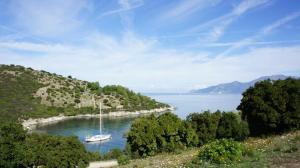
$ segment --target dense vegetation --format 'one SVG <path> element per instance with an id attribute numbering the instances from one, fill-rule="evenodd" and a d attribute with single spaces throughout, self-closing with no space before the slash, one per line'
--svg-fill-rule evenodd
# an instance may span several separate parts
<path id="1" fill-rule="evenodd" d="M 241 143 L 228 139 L 230 140 L 224 139 L 220 139 L 222 140 L 217 140 L 210 143 L 201 148 L 199 155 L 198 154 L 199 160 L 208 161 L 213 163 L 222 164 L 231 164 L 229 163 L 240 161 L 242 157 L 245 152 L 245 148 Z"/>
<path id="2" fill-rule="evenodd" d="M 141 157 L 150 156 L 160 152 L 173 152 L 176 150 L 196 145 L 198 140 L 195 132 L 189 123 L 183 121 L 173 114 L 169 112 L 156 117 L 153 115 L 149 117 L 145 117 L 137 119 L 133 122 L 129 132 L 127 134 L 127 143 L 129 151 L 133 157 L 136 157 L 143 156 Z"/>
<path id="3" fill-rule="evenodd" d="M 216 139 L 228 138 L 232 138 L 236 140 L 243 140 L 248 136 L 249 132 L 247 124 L 245 121 L 242 121 L 240 116 L 238 113 L 230 112 L 225 112 L 221 113 L 219 110 L 213 113 L 206 111 L 202 113 L 193 113 L 188 116 L 187 115 L 187 120 L 190 124 L 191 122 L 192 127 L 196 130 L 199 141 L 198 147 Z"/>
<path id="4" fill-rule="evenodd" d="M 244 94 L 243 92 L 243 98 L 240 105 L 239 105 L 238 109 L 242 111 L 242 117 L 248 122 L 251 135 L 256 136 L 264 135 L 281 133 L 292 130 L 299 129 L 300 127 L 300 79 L 295 79 L 290 78 L 285 80 L 272 81 L 268 80 L 256 83 L 254 87 L 249 88 Z"/>
<path id="5" fill-rule="evenodd" d="M 189 115 L 186 120 L 182 120 L 172 113 L 165 113 L 157 117 L 153 116 L 136 119 L 133 123 L 127 135 L 127 144 L 132 156 L 135 157 L 143 157 L 152 155 L 163 152 L 174 152 L 191 147 L 200 146 L 216 139 L 229 138 L 233 138 L 237 140 L 244 140 L 248 135 L 247 125 L 240 119 L 239 114 L 231 112 L 226 113 L 222 113 L 219 111 L 212 113 L 207 111 L 203 113 L 194 113 Z M 229 120 L 233 118 L 235 120 Z"/>
<path id="6" fill-rule="evenodd" d="M 201 151 L 208 146 L 210 146 L 209 144 L 199 147 L 190 148 L 176 153 L 161 153 L 154 156 L 149 157 L 145 158 L 132 160 L 129 164 L 120 166 L 120 168 L 147 167 L 158 167 L 171 168 L 175 167 L 196 168 L 240 168 L 252 168 L 256 167 L 267 168 L 276 168 L 280 167 L 293 168 L 299 167 L 300 163 L 300 131 L 291 131 L 293 132 L 286 133 L 279 135 L 274 135 L 263 138 L 261 137 L 250 137 L 239 143 L 244 146 L 243 155 L 239 162 L 238 160 L 230 163 L 221 164 L 210 161 L 203 158 L 199 158 L 199 151 Z"/>
<path id="7" fill-rule="evenodd" d="M 19 124 L 11 122 L 2 122 L 0 126 L 0 167 L 10 168 L 17 167 L 33 167 L 42 166 L 52 168 L 59 167 L 63 167 L 67 168 L 72 167 L 86 167 L 90 160 L 100 159 L 99 153 L 90 153 L 86 151 L 84 147 L 76 137 L 68 137 L 52 136 L 40 134 L 28 134 L 24 131 L 22 126 Z"/>
<path id="8" fill-rule="evenodd" d="M 38 71 L 20 66 L 10 65 L 0 65 L 0 118 L 26 118 L 30 117 L 34 118 L 55 116 L 61 114 L 68 115 L 72 115 L 90 113 L 98 113 L 98 102 L 102 102 L 104 112 L 110 112 L 123 110 L 127 111 L 146 110 L 163 107 L 167 107 L 169 105 L 157 102 L 149 97 L 138 94 L 124 87 L 115 85 L 100 87 L 99 82 L 90 82 L 78 80 L 70 76 L 66 78 L 56 74 L 52 74 L 45 71 Z"/>
<path id="9" fill-rule="evenodd" d="M 271 81 L 270 80 L 259 82 L 253 87 L 249 88 L 243 95 L 242 101 L 238 108 L 241 112 L 240 113 L 230 112 L 223 112 L 217 111 L 213 113 L 206 111 L 202 113 L 192 113 L 184 120 L 179 119 L 176 115 L 169 113 L 164 114 L 158 117 L 153 116 L 136 120 L 132 125 L 127 137 L 128 148 L 131 152 L 131 156 L 138 157 L 150 156 L 162 152 L 172 152 L 189 147 L 201 146 L 205 145 L 199 153 L 199 159 L 217 163 L 231 163 L 240 160 L 244 151 L 240 143 L 234 141 L 244 141 L 249 135 L 253 136 L 275 134 L 279 134 L 293 130 L 298 130 L 300 127 L 300 80 L 289 78 L 285 80 Z"/>

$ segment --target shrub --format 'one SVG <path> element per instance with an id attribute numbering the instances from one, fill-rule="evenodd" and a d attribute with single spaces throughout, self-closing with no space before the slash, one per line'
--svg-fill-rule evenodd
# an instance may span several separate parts
<path id="1" fill-rule="evenodd" d="M 250 88 L 243 93 L 243 97 L 241 103 L 238 107 L 238 110 L 241 110 L 243 119 L 247 120 L 248 122 L 251 135 L 256 136 L 271 134 L 281 133 L 287 131 L 300 128 L 300 79 L 294 79 L 290 78 L 285 80 L 272 81 L 268 80 L 256 83 L 255 86 Z"/>
<path id="2" fill-rule="evenodd" d="M 149 117 L 140 118 L 135 120 L 132 125 L 127 135 L 127 141 L 126 152 L 133 157 L 139 156 L 143 157 L 153 155 L 159 152 L 177 152 L 188 147 L 195 146 L 198 144 L 198 138 L 195 131 L 189 122 L 183 121 L 174 114 L 168 112 L 156 117 L 153 114 Z"/>
<path id="3" fill-rule="evenodd" d="M 14 122 L 1 124 L 0 129 L 0 167 L 38 167 L 36 166 L 45 167 L 86 167 L 91 157 L 90 153 L 86 151 L 82 143 L 75 137 L 66 137 L 54 136 L 39 134 L 26 134 L 21 125 Z"/>
<path id="4" fill-rule="evenodd" d="M 155 117 L 153 116 L 149 116 L 151 117 L 145 117 L 134 120 L 128 133 L 127 134 L 127 142 L 130 147 L 131 152 L 133 156 L 142 156 L 142 157 L 154 155 L 158 150 L 157 141 L 162 141 L 162 131 Z"/>
<path id="5" fill-rule="evenodd" d="M 183 121 L 181 129 L 179 130 L 179 134 L 181 141 L 184 145 L 184 146 L 189 147 L 197 146 L 199 142 L 197 134 L 195 130 L 194 128 L 193 130 L 191 123 L 187 122 L 188 121 Z"/>
<path id="6" fill-rule="evenodd" d="M 183 147 L 182 146 L 181 139 L 179 133 L 179 131 L 182 127 L 182 123 L 180 119 L 174 114 L 170 113 L 165 113 L 160 116 L 157 118 L 159 125 L 162 130 L 162 141 L 158 143 L 159 149 L 163 151 L 171 152 L 175 151 L 175 149 Z"/>
<path id="7" fill-rule="evenodd" d="M 106 160 L 112 159 L 116 159 L 122 155 L 123 155 L 123 154 L 122 150 L 121 150 L 117 148 L 113 148 L 115 149 L 111 149 L 109 152 L 104 155 L 103 154 L 103 159 Z"/>
<path id="8" fill-rule="evenodd" d="M 242 157 L 245 150 L 245 148 L 241 143 L 228 139 L 230 140 L 224 139 L 220 139 L 222 140 L 217 140 L 208 144 L 201 148 L 198 155 L 199 160 L 213 162 L 211 163 L 224 164 L 229 164 L 240 161 Z"/>
<path id="9" fill-rule="evenodd" d="M 206 111 L 202 113 L 193 113 L 188 116 L 187 117 L 187 121 L 191 123 L 192 127 L 195 129 L 199 140 L 199 145 L 202 145 L 216 138 L 216 133 L 218 126 L 219 120 L 221 116 L 221 113 L 218 111 L 214 113 L 210 113 L 209 111 Z"/>
<path id="10" fill-rule="evenodd" d="M 120 165 L 124 165 L 129 164 L 130 160 L 130 158 L 126 155 L 122 154 L 124 155 L 119 156 L 117 159 L 117 160 Z"/>
<path id="11" fill-rule="evenodd" d="M 243 140 L 248 136 L 249 132 L 247 122 L 241 120 L 239 114 L 231 112 L 223 112 L 218 125 L 217 133 L 217 137 L 218 139 L 227 138 L 231 138 L 235 140 Z"/>

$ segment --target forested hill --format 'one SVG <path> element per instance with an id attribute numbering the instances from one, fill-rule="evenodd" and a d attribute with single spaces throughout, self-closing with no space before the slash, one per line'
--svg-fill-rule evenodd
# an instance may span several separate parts
<path id="1" fill-rule="evenodd" d="M 70 76 L 66 77 L 44 71 L 38 71 L 31 68 L 26 68 L 22 66 L 10 65 L 0 65 L 0 118 L 19 118 L 19 117 L 23 118 L 34 117 L 32 118 L 55 116 L 61 114 L 68 115 L 72 115 L 88 113 L 98 113 L 98 102 L 102 102 L 102 107 L 104 112 L 110 112 L 123 110 L 127 111 L 146 110 L 169 106 L 158 102 L 146 96 L 141 95 L 121 86 L 115 85 L 100 87 L 98 82 L 91 82 L 75 79 Z"/>

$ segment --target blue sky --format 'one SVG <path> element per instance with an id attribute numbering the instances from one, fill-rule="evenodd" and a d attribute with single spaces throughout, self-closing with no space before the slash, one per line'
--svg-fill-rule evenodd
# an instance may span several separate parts
<path id="1" fill-rule="evenodd" d="M 77 78 L 92 81 L 99 81 L 101 85 L 112 84 L 120 84 L 140 92 L 182 92 L 215 84 L 234 81 L 248 81 L 261 76 L 277 74 L 300 76 L 300 1 L 294 0 L 155 0 L 96 0 L 92 1 L 74 0 L 22 0 L 0 0 L 0 64 L 16 64 L 66 75 L 71 75 Z"/>

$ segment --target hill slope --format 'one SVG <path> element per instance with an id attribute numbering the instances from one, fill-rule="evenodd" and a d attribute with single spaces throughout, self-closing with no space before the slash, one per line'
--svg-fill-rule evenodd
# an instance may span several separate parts
<path id="1" fill-rule="evenodd" d="M 246 153 L 241 160 L 241 161 L 230 165 L 226 164 L 215 164 L 208 162 L 203 162 L 201 165 L 197 164 L 193 164 L 193 160 L 197 160 L 197 156 L 200 150 L 204 146 L 197 148 L 192 148 L 182 151 L 178 154 L 179 153 L 165 153 L 150 157 L 147 158 L 131 160 L 129 164 L 118 167 L 126 168 L 137 167 L 143 167 L 147 168 L 158 167 L 170 168 L 177 167 L 188 167 L 192 168 L 205 167 L 217 168 L 222 167 L 239 167 L 243 168 L 262 167 L 266 167 L 295 168 L 300 166 L 300 131 L 296 131 L 285 134 L 264 138 L 249 138 L 243 142 L 242 142 L 245 146 L 247 152 Z"/>
<path id="2" fill-rule="evenodd" d="M 91 82 L 75 79 L 70 76 L 67 78 L 60 75 L 54 74 L 44 71 L 39 71 L 21 66 L 9 65 L 0 65 L 0 117 L 4 116 L 4 117 L 8 116 L 12 118 L 16 117 L 20 117 L 24 118 L 33 117 L 33 118 L 54 116 L 59 114 L 72 115 L 88 113 L 98 113 L 98 102 L 102 102 L 104 112 L 110 112 L 123 110 L 127 111 L 146 110 L 163 107 L 167 107 L 168 105 L 158 102 L 146 96 L 141 95 L 121 86 L 114 85 L 110 86 L 100 87 L 98 82 Z"/>
<path id="3" fill-rule="evenodd" d="M 255 84 L 256 82 L 266 80 L 268 79 L 273 80 L 282 80 L 288 78 L 288 76 L 280 75 L 273 75 L 271 76 L 264 76 L 257 79 L 253 80 L 249 82 L 241 82 L 235 81 L 230 83 L 226 83 L 208 87 L 206 88 L 194 90 L 191 91 L 191 93 L 208 94 L 240 94 L 244 92 L 247 89 Z"/>

